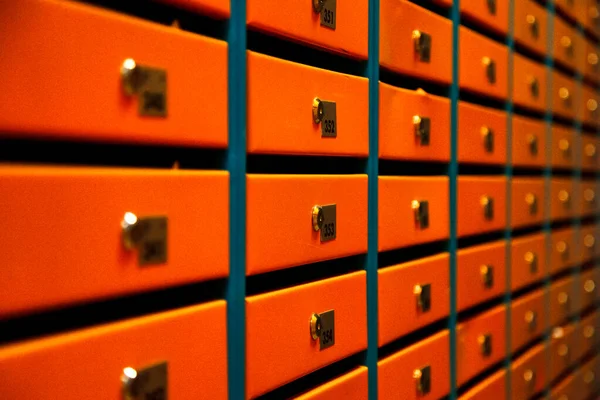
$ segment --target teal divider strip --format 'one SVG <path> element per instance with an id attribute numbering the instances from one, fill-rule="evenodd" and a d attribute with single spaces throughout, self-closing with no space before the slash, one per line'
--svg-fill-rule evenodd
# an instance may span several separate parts
<path id="1" fill-rule="evenodd" d="M 368 391 L 370 400 L 378 400 L 378 376 L 377 372 L 378 350 L 378 275 L 377 271 L 378 265 L 378 160 L 379 114 L 379 0 L 369 0 L 369 57 L 367 65 L 367 76 L 369 80 L 369 154 L 367 163 L 368 185 L 368 249 L 366 265 L 367 279 L 367 319 L 368 337 L 366 363 L 368 370 Z"/>
<path id="2" fill-rule="evenodd" d="M 246 0 L 231 0 L 231 15 L 227 32 L 228 44 L 228 125 L 229 129 L 227 158 L 226 162 L 230 177 L 229 209 L 230 213 L 229 230 L 229 243 L 230 273 L 226 290 L 227 310 L 228 391 L 229 399 L 245 399 L 245 303 L 246 283 L 245 279 L 246 243 Z"/>
<path id="3" fill-rule="evenodd" d="M 452 22 L 452 44 L 453 48 L 452 57 L 452 82 L 450 88 L 451 114 L 451 147 L 450 162 L 448 171 L 449 177 L 449 186 L 450 202 L 449 206 L 450 224 L 449 250 L 450 256 L 450 311 L 448 323 L 450 344 L 450 400 L 457 399 L 457 394 L 456 379 L 457 375 L 456 370 L 456 334 L 457 312 L 456 296 L 457 280 L 457 266 L 456 253 L 458 245 L 457 234 L 457 202 L 458 198 L 457 189 L 458 165 L 457 155 L 458 131 L 459 71 L 459 29 L 460 23 L 459 0 L 454 0 L 450 11 L 450 15 Z"/>

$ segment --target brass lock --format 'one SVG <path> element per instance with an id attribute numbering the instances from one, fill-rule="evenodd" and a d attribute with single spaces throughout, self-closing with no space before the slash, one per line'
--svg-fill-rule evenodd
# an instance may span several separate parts
<path id="1" fill-rule="evenodd" d="M 316 341 L 317 340 L 321 337 L 322 329 L 322 327 L 321 318 L 319 314 L 314 313 L 311 315 L 310 322 L 310 330 L 311 338 Z"/>
<path id="2" fill-rule="evenodd" d="M 523 377 L 526 383 L 532 384 L 534 382 L 535 378 L 535 371 L 534 371 L 531 369 L 526 369 L 524 372 Z"/>
<path id="3" fill-rule="evenodd" d="M 528 14 L 526 17 L 527 24 L 529 25 L 531 34 L 533 38 L 537 39 L 539 36 L 539 24 L 537 19 L 534 15 Z"/>
<path id="4" fill-rule="evenodd" d="M 537 271 L 537 258 L 536 254 L 530 251 L 529 251 L 525 253 L 524 258 L 525 262 L 530 266 L 530 272 L 532 273 L 536 273 Z"/>
<path id="5" fill-rule="evenodd" d="M 527 324 L 530 331 L 535 331 L 537 320 L 537 315 L 535 311 L 530 310 L 526 312 L 524 317 L 525 321 Z"/>
<path id="6" fill-rule="evenodd" d="M 167 246 L 168 220 L 165 216 L 139 217 L 131 212 L 126 212 L 121 223 L 121 237 L 124 248 L 128 250 L 138 250 L 138 261 L 139 265 L 161 264 L 167 262 Z"/>
<path id="7" fill-rule="evenodd" d="M 495 61 L 491 59 L 492 58 L 486 56 L 482 58 L 482 64 L 484 65 L 486 77 L 488 82 L 491 84 L 495 84 L 496 82 L 496 65 Z"/>
<path id="8" fill-rule="evenodd" d="M 478 337 L 478 343 L 480 347 L 481 354 L 485 357 L 487 357 L 491 356 L 492 350 L 492 338 L 491 334 L 483 334 Z"/>
<path id="9" fill-rule="evenodd" d="M 584 149 L 585 155 L 590 158 L 594 158 L 595 157 L 597 152 L 596 147 L 594 144 L 587 144 Z"/>
<path id="10" fill-rule="evenodd" d="M 312 112 L 313 122 L 318 125 L 322 122 L 324 115 L 324 105 L 322 101 L 317 97 L 316 96 L 313 100 L 312 107 Z"/>
<path id="11" fill-rule="evenodd" d="M 573 45 L 572 39 L 568 36 L 562 36 L 560 40 L 560 44 L 565 48 L 565 54 L 569 57 L 573 57 L 574 54 Z"/>
<path id="12" fill-rule="evenodd" d="M 421 396 L 429 393 L 431 389 L 431 370 L 430 366 L 426 366 L 419 369 L 415 369 L 413 372 L 413 378 L 415 379 L 417 392 Z"/>
<path id="13" fill-rule="evenodd" d="M 569 158 L 570 154 L 570 142 L 566 139 L 560 139 L 558 144 L 559 148 L 559 150 L 563 153 L 564 157 Z"/>
<path id="14" fill-rule="evenodd" d="M 494 148 L 494 133 L 492 129 L 486 126 L 482 126 L 480 130 L 483 139 L 483 143 L 485 151 L 489 153 L 493 152 Z"/>
<path id="15" fill-rule="evenodd" d="M 485 195 L 481 197 L 480 202 L 483 208 L 484 218 L 488 220 L 489 220 L 493 219 L 494 213 L 493 202 L 493 198 L 487 195 Z"/>
<path id="16" fill-rule="evenodd" d="M 418 30 L 412 30 L 412 37 L 414 45 L 414 51 L 416 56 L 419 61 L 429 63 L 431 54 L 432 39 L 430 35 L 422 31 Z"/>
<path id="17" fill-rule="evenodd" d="M 532 134 L 527 134 L 526 139 L 529 147 L 529 151 L 531 155 L 535 155 L 534 156 L 538 154 L 538 140 L 536 135 Z"/>
<path id="18" fill-rule="evenodd" d="M 493 285 L 493 266 L 491 265 L 485 264 L 480 266 L 480 272 L 482 279 L 483 284 L 485 288 L 491 288 Z"/>
<path id="19" fill-rule="evenodd" d="M 567 293 L 565 292 L 560 292 L 557 297 L 557 298 L 559 305 L 564 306 L 562 307 L 567 307 L 569 302 L 569 297 Z"/>
<path id="20" fill-rule="evenodd" d="M 134 59 L 130 58 L 123 61 L 120 70 L 122 90 L 126 96 L 138 96 L 138 113 L 143 116 L 162 117 L 167 117 L 167 75 L 166 70 L 137 64 Z"/>
<path id="21" fill-rule="evenodd" d="M 430 310 L 431 306 L 431 284 L 422 284 L 418 285 L 414 285 L 413 292 L 416 298 L 416 302 L 417 308 L 420 312 L 426 312 Z"/>
<path id="22" fill-rule="evenodd" d="M 422 117 L 418 115 L 414 115 L 412 120 L 414 128 L 415 136 L 421 146 L 428 146 L 430 142 L 430 118 L 426 117 Z"/>
<path id="23" fill-rule="evenodd" d="M 557 242 L 556 247 L 557 252 L 560 254 L 563 260 L 568 259 L 569 255 L 569 250 L 567 242 L 560 240 L 562 241 Z"/>
<path id="24" fill-rule="evenodd" d="M 570 196 L 569 192 L 563 189 L 561 189 L 558 194 L 558 198 L 560 202 L 564 205 L 565 208 L 570 208 Z"/>
<path id="25" fill-rule="evenodd" d="M 584 246 L 589 249 L 591 249 L 594 247 L 595 243 L 595 239 L 593 235 L 591 234 L 586 234 L 584 238 Z"/>
<path id="26" fill-rule="evenodd" d="M 595 290 L 595 283 L 593 280 L 589 279 L 584 282 L 584 291 L 588 294 L 593 294 Z"/>
<path id="27" fill-rule="evenodd" d="M 529 86 L 530 90 L 531 93 L 534 98 L 538 98 L 539 96 L 539 83 L 536 77 L 532 76 L 531 75 L 528 79 Z"/>
<path id="28" fill-rule="evenodd" d="M 569 90 L 565 87 L 561 87 L 560 89 L 559 87 L 559 98 L 562 99 L 566 106 L 569 107 L 571 106 L 570 95 L 570 94 Z"/>
<path id="29" fill-rule="evenodd" d="M 585 326 L 583 333 L 585 339 L 590 339 L 594 336 L 595 332 L 595 328 L 593 326 L 589 325 Z"/>
<path id="30" fill-rule="evenodd" d="M 166 361 L 138 370 L 131 367 L 127 367 L 123 369 L 121 377 L 122 393 L 124 400 L 166 399 L 168 394 L 168 369 Z"/>
<path id="31" fill-rule="evenodd" d="M 420 200 L 413 200 L 411 203 L 411 208 L 413 209 L 415 221 L 416 226 L 421 229 L 426 229 L 429 225 L 428 201 Z"/>
<path id="32" fill-rule="evenodd" d="M 598 105 L 597 101 L 594 99 L 588 99 L 586 103 L 587 108 L 591 113 L 595 113 L 597 111 Z"/>
<path id="33" fill-rule="evenodd" d="M 525 201 L 526 203 L 529 207 L 529 212 L 532 216 L 533 215 L 537 214 L 538 209 L 537 204 L 538 204 L 536 195 L 533 193 L 527 193 L 525 197 Z"/>
<path id="34" fill-rule="evenodd" d="M 598 69 L 599 62 L 599 58 L 597 53 L 591 52 L 593 53 L 588 53 L 587 57 L 587 61 L 590 66 L 592 66 L 593 69 L 596 70 Z"/>

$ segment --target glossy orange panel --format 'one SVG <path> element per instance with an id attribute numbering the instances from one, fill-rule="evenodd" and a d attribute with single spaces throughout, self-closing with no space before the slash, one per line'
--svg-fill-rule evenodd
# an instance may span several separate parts
<path id="1" fill-rule="evenodd" d="M 278 2 L 275 8 L 272 3 L 261 0 L 247 0 L 247 25 L 255 30 L 266 31 L 293 40 L 359 59 L 367 59 L 368 51 L 368 0 L 357 0 L 352 2 L 340 1 L 336 2 L 335 30 L 320 24 L 321 15 L 314 10 L 311 2 L 299 2 L 295 0 L 283 0 Z"/>
<path id="2" fill-rule="evenodd" d="M 507 47 L 498 43 L 462 26 L 461 25 L 459 33 L 460 37 L 459 58 L 459 83 L 461 88 L 487 96 L 503 99 L 507 98 L 508 88 L 508 52 Z M 495 69 L 492 80 L 488 70 L 490 68 Z"/>
<path id="3" fill-rule="evenodd" d="M 378 382 L 379 400 L 435 400 L 441 398 L 450 392 L 449 368 L 449 332 L 445 330 L 383 359 L 378 362 Z M 430 368 L 430 392 L 422 395 L 417 388 L 417 382 L 413 376 L 414 371 L 426 367 Z"/>
<path id="4" fill-rule="evenodd" d="M 517 399 L 529 399 L 535 394 L 541 391 L 545 386 L 547 382 L 547 376 L 548 372 L 546 364 L 546 352 L 544 342 L 533 347 L 525 353 L 512 362 L 511 369 L 511 384 L 512 398 Z"/>
<path id="5" fill-rule="evenodd" d="M 597 236 L 596 227 L 592 223 L 587 225 L 582 225 L 579 231 L 578 240 L 578 246 L 580 257 L 579 262 L 584 263 L 589 261 L 596 256 L 597 256 L 600 251 L 600 243 L 596 243 L 597 241 L 596 234 Z"/>
<path id="6" fill-rule="evenodd" d="M 580 103 L 581 103 L 580 94 L 576 90 L 576 86 L 574 80 L 561 73 L 554 71 L 552 74 L 552 109 L 553 113 L 563 117 L 573 119 L 579 115 Z"/>
<path id="7" fill-rule="evenodd" d="M 565 228 L 567 229 L 553 230 L 550 235 L 550 251 L 548 260 L 550 274 L 554 274 L 566 268 L 573 266 L 578 260 L 578 247 L 576 242 L 575 231 L 571 228 Z"/>
<path id="8" fill-rule="evenodd" d="M 540 289 L 512 301 L 511 306 L 511 343 L 512 351 L 514 352 L 541 335 L 547 329 L 545 318 L 545 293 L 543 289 Z"/>
<path id="9" fill-rule="evenodd" d="M 546 128 L 543 121 L 517 116 L 513 116 L 512 123 L 512 160 L 513 166 L 524 167 L 542 167 L 546 165 Z"/>
<path id="10" fill-rule="evenodd" d="M 380 29 L 379 50 L 380 64 L 385 68 L 400 73 L 448 84 L 451 82 L 452 36 L 452 22 L 447 19 L 408 1 L 388 0 L 381 0 L 380 5 Z M 413 36 L 415 30 L 431 35 L 431 44 L 429 61 L 421 61 L 416 51 Z"/>
<path id="11" fill-rule="evenodd" d="M 456 296 L 457 306 L 457 310 L 460 311 L 481 302 L 491 299 L 505 292 L 506 284 L 506 241 L 498 241 L 481 245 L 460 249 L 457 253 L 457 291 Z M 487 278 L 486 273 L 491 275 L 491 279 Z"/>
<path id="12" fill-rule="evenodd" d="M 206 14 L 220 18 L 230 16 L 230 0 L 159 0 L 162 2 L 172 4 L 190 11 Z"/>
<path id="13" fill-rule="evenodd" d="M 546 238 L 545 234 L 534 234 L 516 238 L 511 241 L 511 287 L 513 291 L 524 286 L 542 279 L 546 273 Z"/>
<path id="14" fill-rule="evenodd" d="M 553 167 L 564 168 L 574 168 L 576 150 L 575 148 L 576 144 L 575 139 L 575 131 L 571 128 L 563 125 L 553 124 L 551 129 L 552 129 L 551 135 L 552 139 L 551 158 L 551 164 Z"/>
<path id="15" fill-rule="evenodd" d="M 299 400 L 321 400 L 336 399 L 363 400 L 368 397 L 368 371 L 366 367 L 362 366 L 350 372 L 312 390 L 294 399 Z"/>
<path id="16" fill-rule="evenodd" d="M 578 207 L 580 212 L 579 214 L 583 216 L 587 216 L 597 214 L 599 210 L 600 201 L 598 198 L 599 193 L 598 192 L 599 186 L 598 181 L 590 180 L 586 179 L 581 181 L 580 180 L 578 197 L 580 203 Z"/>
<path id="17" fill-rule="evenodd" d="M 367 175 L 275 175 L 247 174 L 247 274 L 252 275 L 308 263 L 363 253 L 367 251 Z M 315 205 L 329 205 L 336 204 L 336 239 L 321 242 L 320 237 L 321 232 L 314 230 L 312 224 L 312 210 Z M 278 234 L 274 235 L 274 222 L 277 227 Z"/>
<path id="18" fill-rule="evenodd" d="M 500 370 L 471 389 L 459 397 L 459 400 L 506 400 L 506 371 Z"/>
<path id="19" fill-rule="evenodd" d="M 0 253 L 0 262 L 4 271 L 4 278 L 0 280 L 0 316 L 143 291 L 227 276 L 229 267 L 229 217 L 228 172 L 179 170 L 98 168 L 5 165 L 0 168 L 0 217 L 3 222 L 0 239 L 6 248 Z M 167 262 L 155 265 L 139 266 L 137 249 L 128 251 L 123 243 L 121 224 L 127 211 L 139 217 L 163 216 L 167 218 Z M 168 193 L 168 196 L 156 196 L 149 193 Z"/>
<path id="20" fill-rule="evenodd" d="M 555 220 L 569 218 L 575 214 L 575 210 L 577 206 L 576 201 L 576 197 L 574 191 L 574 185 L 572 180 L 564 178 L 552 178 L 550 182 L 550 204 L 551 202 L 550 215 L 551 219 Z"/>
<path id="21" fill-rule="evenodd" d="M 503 112 L 465 102 L 459 102 L 459 111 L 458 128 L 460 133 L 458 139 L 458 158 L 459 162 L 463 162 L 485 164 L 504 164 L 506 161 L 506 131 L 507 129 L 506 114 Z M 487 144 L 488 140 L 486 135 L 491 135 L 491 148 Z"/>
<path id="22" fill-rule="evenodd" d="M 378 321 L 379 347 L 412 331 L 427 325 L 448 315 L 449 311 L 449 257 L 448 253 L 441 254 L 389 267 L 378 269 Z M 426 311 L 419 306 L 418 299 L 415 293 L 415 286 L 430 285 L 430 307 Z"/>
<path id="23" fill-rule="evenodd" d="M 315 370 L 366 348 L 367 335 L 366 328 L 366 272 L 361 271 L 349 274 L 262 294 L 246 297 L 246 398 L 253 398 Z M 330 310 L 334 310 L 335 330 L 335 343 L 330 347 L 320 351 L 319 339 L 313 340 L 310 333 L 309 322 L 313 313 L 321 313 Z"/>
<path id="24" fill-rule="evenodd" d="M 513 62 L 513 101 L 516 105 L 539 111 L 545 111 L 547 107 L 547 96 L 546 91 L 547 87 L 546 72 L 544 66 L 525 57 L 514 53 Z"/>
<path id="25" fill-rule="evenodd" d="M 457 359 L 456 364 L 457 372 L 457 382 L 459 386 L 480 372 L 504 358 L 506 351 L 505 340 L 506 306 L 498 306 L 457 325 L 456 331 L 457 341 Z M 484 354 L 482 347 L 481 341 L 485 335 L 489 335 L 491 341 L 490 345 L 491 351 L 488 355 Z"/>
<path id="26" fill-rule="evenodd" d="M 248 117 L 247 121 L 248 143 L 248 153 L 304 154 L 309 155 L 345 155 L 368 156 L 368 79 L 325 70 L 283 60 L 253 52 L 247 52 L 248 70 Z M 323 122 L 315 124 L 312 117 L 313 102 L 316 97 L 322 100 L 336 102 L 336 137 L 322 137 Z M 274 101 L 278 104 L 274 110 Z"/>
<path id="27" fill-rule="evenodd" d="M 596 272 L 592 269 L 581 273 L 579 279 L 577 292 L 580 296 L 580 309 L 584 310 L 595 304 L 600 298 L 598 286 L 600 282 L 597 281 Z"/>
<path id="28" fill-rule="evenodd" d="M 511 180 L 511 225 L 513 228 L 542 223 L 545 213 L 545 201 L 544 182 L 542 178 L 526 178 L 516 177 Z"/>
<path id="29" fill-rule="evenodd" d="M 549 348 L 550 355 L 549 374 L 549 380 L 551 381 L 555 379 L 568 368 L 573 365 L 576 360 L 575 357 L 576 353 L 575 348 L 576 346 L 574 326 L 572 325 L 568 325 L 563 327 L 557 327 L 552 330 L 552 337 Z"/>
<path id="30" fill-rule="evenodd" d="M 600 121 L 600 97 L 597 92 L 597 90 L 589 86 L 584 85 L 582 89 L 582 107 L 579 109 L 582 114 L 579 119 L 589 126 L 597 129 L 599 125 Z"/>
<path id="31" fill-rule="evenodd" d="M 599 169 L 599 157 L 598 153 L 600 152 L 600 139 L 588 134 L 582 134 L 581 137 L 581 157 L 582 169 L 586 170 L 591 171 Z"/>
<path id="32" fill-rule="evenodd" d="M 584 74 L 587 78 L 597 82 L 600 80 L 600 55 L 598 47 L 592 40 L 586 39 L 585 43 L 584 66 L 583 68 Z"/>
<path id="33" fill-rule="evenodd" d="M 464 18 L 472 21 L 477 24 L 486 26 L 500 33 L 507 33 L 508 29 L 508 24 L 509 4 L 506 2 L 492 2 L 476 0 L 462 0 L 460 3 L 460 10 Z M 493 7 L 489 6 L 493 3 Z"/>
<path id="34" fill-rule="evenodd" d="M 0 74 L 3 78 L 3 90 L 0 94 L 0 129 L 2 136 L 29 136 L 58 139 L 219 147 L 227 147 L 227 42 L 221 41 L 76 2 L 46 0 L 31 2 L 11 2 L 1 8 L 0 23 L 3 27 Z M 167 117 L 139 116 L 138 96 L 126 96 L 121 83 L 120 68 L 127 58 L 132 58 L 137 64 L 166 70 L 167 76 Z"/>
<path id="35" fill-rule="evenodd" d="M 546 51 L 548 28 L 548 14 L 546 8 L 531 0 L 520 0 L 514 2 L 514 38 L 517 43 L 541 55 L 545 55 Z"/>
<path id="36" fill-rule="evenodd" d="M 553 56 L 556 61 L 572 69 L 580 69 L 584 66 L 579 61 L 584 59 L 585 45 L 584 38 L 577 33 L 576 29 L 562 20 L 559 16 L 555 16 L 553 27 Z"/>
<path id="37" fill-rule="evenodd" d="M 123 321 L 9 345 L 0 348 L 0 371 L 3 397 L 10 399 L 42 399 L 46 398 L 72 400 L 83 399 L 117 399 L 122 390 L 121 376 L 124 368 L 142 369 L 166 361 L 168 372 L 168 389 L 163 398 L 179 399 L 204 397 L 209 387 L 211 399 L 227 399 L 227 360 L 226 307 L 225 300 L 208 303 Z"/>
<path id="38" fill-rule="evenodd" d="M 461 200 L 458 202 L 457 219 L 457 232 L 459 236 L 463 236 L 503 229 L 506 225 L 506 178 L 502 177 L 476 177 L 458 176 L 458 196 Z M 491 213 L 486 215 L 486 204 L 491 204 Z"/>
<path id="39" fill-rule="evenodd" d="M 437 161 L 448 161 L 450 156 L 450 102 L 448 98 L 431 95 L 420 89 L 416 90 L 403 89 L 379 82 L 379 158 L 392 159 Z M 415 124 L 415 117 L 422 119 L 428 118 L 430 126 L 429 141 L 423 144 L 416 132 L 418 128 Z"/>
<path id="40" fill-rule="evenodd" d="M 578 287 L 575 286 L 575 279 L 568 277 L 552 282 L 549 295 L 550 307 L 550 325 L 555 326 L 561 323 L 578 309 L 577 292 Z"/>
<path id="41" fill-rule="evenodd" d="M 447 177 L 414 177 L 380 176 L 378 190 L 379 196 L 378 200 L 379 204 L 379 236 L 378 245 L 380 251 L 388 250 L 447 238 L 449 233 L 448 222 L 449 192 L 449 182 Z M 420 224 L 416 218 L 417 213 L 415 201 L 422 203 L 427 201 L 428 214 L 428 224 Z"/>

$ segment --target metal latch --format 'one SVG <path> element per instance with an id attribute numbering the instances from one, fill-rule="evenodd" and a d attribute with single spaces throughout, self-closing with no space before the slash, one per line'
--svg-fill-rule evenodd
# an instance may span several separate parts
<path id="1" fill-rule="evenodd" d="M 426 312 L 430 310 L 431 304 L 431 284 L 420 284 L 414 286 L 413 292 L 416 298 L 417 309 L 421 312 Z"/>
<path id="2" fill-rule="evenodd" d="M 494 133 L 492 129 L 487 126 L 483 126 L 480 131 L 483 139 L 483 143 L 485 151 L 489 153 L 492 153 L 494 149 Z"/>
<path id="3" fill-rule="evenodd" d="M 484 218 L 487 220 L 492 220 L 494 215 L 493 198 L 487 195 L 483 195 L 485 196 L 482 196 L 480 201 L 483 208 Z"/>
<path id="4" fill-rule="evenodd" d="M 431 367 L 428 365 L 419 369 L 415 369 L 413 372 L 413 377 L 416 381 L 416 387 L 418 395 L 424 395 L 429 393 L 431 389 Z"/>
<path id="5" fill-rule="evenodd" d="M 418 228 L 423 229 L 428 228 L 429 224 L 428 201 L 420 200 L 413 200 L 411 204 L 414 213 L 415 223 Z"/>
<path id="6" fill-rule="evenodd" d="M 529 151 L 531 155 L 535 155 L 534 156 L 538 154 L 538 140 L 536 135 L 532 134 L 527 134 L 526 139 L 529 147 Z"/>
<path id="7" fill-rule="evenodd" d="M 121 66 L 121 79 L 123 92 L 128 96 L 138 96 L 138 112 L 140 116 L 163 117 L 167 117 L 167 75 L 166 70 L 137 64 L 132 58 L 127 58 Z"/>
<path id="8" fill-rule="evenodd" d="M 485 265 L 481 265 L 480 270 L 484 287 L 489 288 L 493 287 L 493 266 L 488 264 L 483 264 Z"/>
<path id="9" fill-rule="evenodd" d="M 530 251 L 529 251 L 525 253 L 524 258 L 525 262 L 529 265 L 531 274 L 532 273 L 536 273 L 537 271 L 537 258 L 536 254 Z"/>
<path id="10" fill-rule="evenodd" d="M 428 146 L 430 143 L 430 118 L 426 117 L 422 117 L 418 115 L 414 115 L 412 120 L 413 121 L 415 136 L 421 146 Z"/>
<path id="11" fill-rule="evenodd" d="M 166 216 L 137 217 L 133 212 L 126 212 L 121 223 L 123 246 L 128 250 L 138 249 L 138 264 L 142 266 L 146 265 L 161 264 L 167 262 L 167 250 L 168 220 Z"/>
<path id="12" fill-rule="evenodd" d="M 491 334 L 483 334 L 478 337 L 478 343 L 480 347 L 481 354 L 485 357 L 489 357 L 491 355 L 492 351 L 492 338 Z"/>
<path id="13" fill-rule="evenodd" d="M 416 56 L 419 61 L 429 63 L 430 61 L 431 50 L 432 42 L 432 37 L 428 34 L 419 30 L 413 30 L 412 35 L 413 40 L 414 44 L 414 51 Z"/>

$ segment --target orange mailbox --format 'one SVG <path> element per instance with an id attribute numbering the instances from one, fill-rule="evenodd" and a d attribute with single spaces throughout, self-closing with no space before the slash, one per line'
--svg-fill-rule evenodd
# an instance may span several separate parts
<path id="1" fill-rule="evenodd" d="M 546 234 L 534 234 L 512 239 L 511 245 L 511 287 L 513 291 L 532 283 L 540 280 L 547 274 L 546 259 Z"/>
<path id="2" fill-rule="evenodd" d="M 506 143 L 507 121 L 506 114 L 503 112 L 473 104 L 464 102 L 460 102 L 458 108 L 458 129 L 460 133 L 458 139 L 458 158 L 459 162 L 490 164 L 502 164 L 506 163 Z"/>
<path id="3" fill-rule="evenodd" d="M 361 271 L 263 294 L 246 297 L 246 398 L 253 398 L 329 364 L 365 349 L 367 344 L 366 295 L 366 272 Z"/>
<path id="4" fill-rule="evenodd" d="M 227 42 L 214 39 L 76 2 L 45 0 L 32 2 L 12 2 L 3 5 L 0 22 L 3 27 L 0 72 L 4 86 L 0 96 L 0 127 L 1 135 L 118 142 L 220 147 L 227 147 Z"/>
<path id="5" fill-rule="evenodd" d="M 581 70 L 583 66 L 581 61 L 583 60 L 585 42 L 583 37 L 571 26 L 563 20 L 560 16 L 556 15 L 554 18 L 553 35 L 553 57 L 560 63 L 572 69 Z"/>
<path id="6" fill-rule="evenodd" d="M 515 352 L 525 345 L 541 335 L 546 331 L 547 327 L 545 315 L 545 303 L 546 295 L 544 291 L 540 289 L 517 299 L 512 302 L 511 307 L 511 341 L 512 351 Z"/>
<path id="7" fill-rule="evenodd" d="M 577 263 L 578 259 L 578 250 L 575 239 L 575 230 L 571 228 L 565 228 L 567 229 L 553 230 L 550 235 L 550 245 L 548 257 L 549 272 L 552 275 L 566 268 L 571 267 Z"/>
<path id="8" fill-rule="evenodd" d="M 544 66 L 525 57 L 515 54 L 513 62 L 513 100 L 516 105 L 539 111 L 545 111 L 547 106 L 547 97 L 546 93 L 547 87 L 546 71 Z"/>
<path id="9" fill-rule="evenodd" d="M 367 252 L 367 175 L 277 175 L 247 174 L 247 274 L 252 275 L 309 263 L 363 253 Z"/>
<path id="10" fill-rule="evenodd" d="M 512 201 L 511 208 L 511 227 L 521 227 L 529 225 L 539 224 L 543 221 L 545 213 L 544 188 L 544 181 L 540 178 L 526 178 L 514 177 L 511 182 L 512 190 L 511 197 Z"/>
<path id="11" fill-rule="evenodd" d="M 227 276 L 229 268 L 229 223 L 228 173 L 213 171 L 64 167 L 0 166 L 0 217 L 3 222 L 0 239 L 6 248 L 0 253 L 0 262 L 5 272 L 0 282 L 0 316 L 154 289 Z M 169 193 L 158 197 L 156 193 Z"/>
<path id="12" fill-rule="evenodd" d="M 459 236 L 463 236 L 503 229 L 506 225 L 506 189 L 507 183 L 505 177 L 482 177 L 458 176 L 457 195 L 462 201 L 458 202 L 457 219 L 457 232 Z"/>
<path id="13" fill-rule="evenodd" d="M 46 398 L 71 400 L 86 399 L 116 399 L 122 392 L 123 398 L 136 398 L 141 394 L 145 398 L 167 398 L 171 399 L 204 398 L 209 389 L 211 399 L 227 399 L 227 358 L 226 305 L 224 300 L 122 321 L 6 346 L 0 348 L 0 383 L 3 395 L 6 399 L 42 399 Z M 151 375 L 153 385 L 144 384 Z"/>
<path id="14" fill-rule="evenodd" d="M 552 178 L 550 184 L 550 216 L 552 220 L 565 219 L 573 217 L 575 215 L 576 203 L 574 187 L 574 183 L 573 180 L 564 178 Z"/>
<path id="15" fill-rule="evenodd" d="M 575 145 L 575 133 L 572 128 L 554 123 L 552 126 L 551 137 L 552 135 L 551 160 L 550 159 L 552 167 L 565 168 L 573 168 L 575 163 L 575 156 L 576 152 Z"/>
<path id="16" fill-rule="evenodd" d="M 522 45 L 539 54 L 545 55 L 546 51 L 548 18 L 547 10 L 533 0 L 522 0 L 514 2 L 514 36 L 517 43 Z"/>
<path id="17" fill-rule="evenodd" d="M 368 156 L 368 79 L 325 70 L 283 60 L 253 52 L 247 52 L 248 68 L 248 153 L 272 153 L 287 154 Z M 322 112 L 319 116 L 319 106 Z"/>
<path id="18" fill-rule="evenodd" d="M 565 118 L 574 119 L 579 115 L 581 95 L 576 90 L 575 81 L 565 75 L 554 70 L 552 74 L 552 111 L 553 113 Z"/>
<path id="19" fill-rule="evenodd" d="M 513 116 L 512 125 L 512 162 L 514 166 L 525 167 L 544 167 L 546 164 L 546 127 L 542 121 L 517 116 Z"/>

